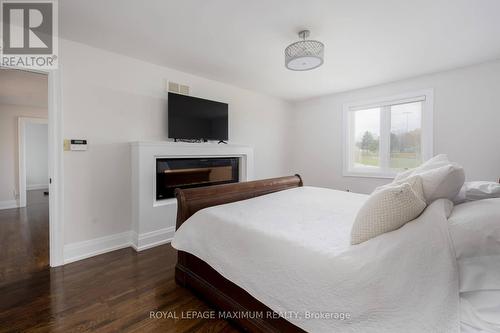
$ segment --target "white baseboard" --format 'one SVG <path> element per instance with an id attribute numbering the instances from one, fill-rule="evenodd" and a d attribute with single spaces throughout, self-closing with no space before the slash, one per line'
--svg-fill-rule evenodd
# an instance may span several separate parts
<path id="1" fill-rule="evenodd" d="M 26 190 L 39 190 L 48 189 L 49 187 L 49 185 L 47 184 L 34 184 L 32 185 L 28 185 L 26 186 Z"/>
<path id="2" fill-rule="evenodd" d="M 8 209 L 17 208 L 19 207 L 18 202 L 17 200 L 8 200 L 6 201 L 0 201 L 0 210 L 4 209 Z"/>
<path id="3" fill-rule="evenodd" d="M 137 235 L 138 234 L 132 231 L 132 247 L 137 251 L 141 251 L 170 242 L 173 238 L 175 231 L 175 227 L 173 226 L 154 231 Z"/>
<path id="4" fill-rule="evenodd" d="M 137 251 L 141 251 L 170 242 L 174 236 L 175 226 L 137 235 L 134 231 L 130 231 L 80 242 L 68 244 L 64 246 L 64 264 L 66 264 L 116 250 L 128 247 L 132 247 Z"/>
<path id="5" fill-rule="evenodd" d="M 132 233 L 128 231 L 122 233 L 89 240 L 85 241 L 68 244 L 64 246 L 64 264 L 70 263 L 97 255 L 131 246 L 132 240 Z"/>

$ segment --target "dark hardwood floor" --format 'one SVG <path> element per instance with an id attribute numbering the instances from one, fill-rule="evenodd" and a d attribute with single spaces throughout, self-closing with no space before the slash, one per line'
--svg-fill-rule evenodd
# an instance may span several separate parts
<path id="1" fill-rule="evenodd" d="M 39 271 L 49 266 L 49 227 L 48 220 L 49 214 L 48 197 L 43 194 L 44 190 L 35 190 L 31 191 L 27 191 L 27 207 L 18 209 L 12 209 L 0 210 L 0 286 L 19 277 L 23 277 L 27 274 Z"/>
<path id="2" fill-rule="evenodd" d="M 28 208 L 26 212 L 0 211 L 1 258 L 0 267 L 2 273 L 0 285 L 0 332 L 214 332 L 239 332 L 228 322 L 221 319 L 186 319 L 181 317 L 198 313 L 206 313 L 212 309 L 188 290 L 177 285 L 174 280 L 174 268 L 176 261 L 176 251 L 168 244 L 138 253 L 130 248 L 119 250 L 56 268 L 47 268 L 47 251 L 38 254 L 40 243 L 48 241 L 48 228 L 43 228 L 42 217 L 45 213 L 46 225 L 48 218 L 47 211 L 42 209 L 37 213 L 32 213 Z M 179 318 L 150 318 L 150 311 L 162 311 L 163 315 L 168 317 L 175 316 Z M 15 242 L 30 241 L 22 245 Z M 11 225 L 17 220 L 17 228 Z M 30 270 L 23 267 L 23 265 L 31 266 Z M 19 249 L 7 249 L 11 246 Z"/>

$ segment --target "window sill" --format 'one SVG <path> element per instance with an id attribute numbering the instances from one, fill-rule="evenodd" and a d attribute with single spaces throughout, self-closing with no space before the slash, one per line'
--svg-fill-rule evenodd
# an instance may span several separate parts
<path id="1" fill-rule="evenodd" d="M 389 179 L 394 179 L 396 175 L 396 173 L 384 173 L 372 172 L 374 173 L 369 172 L 365 172 L 359 171 L 360 172 L 354 171 L 346 171 L 348 172 L 343 172 L 343 176 L 346 177 L 370 178 Z"/>

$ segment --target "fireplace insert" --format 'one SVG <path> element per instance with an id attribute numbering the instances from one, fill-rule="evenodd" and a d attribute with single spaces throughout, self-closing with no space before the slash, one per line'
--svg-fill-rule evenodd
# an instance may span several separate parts
<path id="1" fill-rule="evenodd" d="M 190 188 L 213 185 L 238 182 L 239 180 L 239 158 L 235 157 L 222 158 L 156 158 L 156 199 L 159 200 L 175 197 L 175 188 Z"/>

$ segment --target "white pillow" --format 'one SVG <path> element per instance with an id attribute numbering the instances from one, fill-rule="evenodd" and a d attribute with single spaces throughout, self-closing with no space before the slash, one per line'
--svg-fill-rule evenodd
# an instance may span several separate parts
<path id="1" fill-rule="evenodd" d="M 450 162 L 446 154 L 439 154 L 423 163 L 419 166 L 415 168 L 408 170 L 402 172 L 397 175 L 394 180 L 395 182 L 403 180 L 413 175 L 417 171 L 422 172 L 427 171 L 441 167 L 450 164 Z"/>
<path id="2" fill-rule="evenodd" d="M 382 234 L 391 231 L 398 229 L 408 222 L 418 217 L 425 208 L 426 204 L 422 196 L 422 181 L 420 177 L 412 177 L 410 180 L 412 184 L 405 182 L 401 184 L 394 184 L 382 187 L 374 191 L 359 211 L 354 222 L 351 232 L 351 244 L 358 244 Z"/>
<path id="3" fill-rule="evenodd" d="M 441 154 L 429 160 L 417 168 L 406 171 L 397 175 L 394 182 L 401 182 L 409 177 L 417 175 L 422 178 L 423 190 L 425 199 L 428 205 L 437 199 L 444 198 L 453 200 L 461 188 L 465 180 L 465 174 L 463 168 L 459 165 L 455 163 L 450 163 L 445 155 Z"/>
<path id="4" fill-rule="evenodd" d="M 500 198 L 500 184 L 495 182 L 481 181 L 476 181 L 472 182 L 465 182 L 461 189 L 457 195 L 453 200 L 454 204 L 459 204 L 467 201 L 471 201 L 492 198 Z"/>
<path id="5" fill-rule="evenodd" d="M 428 204 L 439 198 L 444 198 L 452 200 L 457 194 L 464 183 L 465 179 L 465 173 L 462 167 L 455 163 L 452 163 L 443 167 L 416 174 L 422 177 L 424 195 Z"/>
<path id="6" fill-rule="evenodd" d="M 417 175 L 418 176 L 411 176 L 405 179 L 397 181 L 395 179 L 394 181 L 390 183 L 376 188 L 373 192 L 378 191 L 391 187 L 397 186 L 406 183 L 410 184 L 413 190 L 417 195 L 418 197 L 424 201 L 425 201 L 425 196 L 423 192 L 423 188 L 422 179 L 421 177 Z"/>

